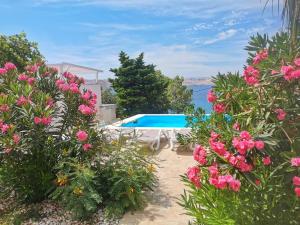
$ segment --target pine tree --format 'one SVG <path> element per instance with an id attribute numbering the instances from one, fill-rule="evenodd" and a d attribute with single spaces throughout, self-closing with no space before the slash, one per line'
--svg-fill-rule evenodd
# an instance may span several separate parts
<path id="1" fill-rule="evenodd" d="M 193 91 L 189 89 L 184 85 L 183 84 L 184 78 L 177 75 L 174 79 L 170 80 L 168 87 L 168 91 L 169 107 L 171 112 L 178 113 L 184 113 L 186 109 L 192 105 L 192 95 Z"/>
<path id="2" fill-rule="evenodd" d="M 114 73 L 116 78 L 108 80 L 112 83 L 112 86 L 116 92 L 117 98 L 118 112 L 120 116 L 129 116 L 137 114 L 158 113 L 166 113 L 168 109 L 168 102 L 166 93 L 166 89 L 168 85 L 167 79 L 163 79 L 155 70 L 155 66 L 151 64 L 146 65 L 144 61 L 144 55 L 142 52 L 136 59 L 130 59 L 126 53 L 122 51 L 119 56 L 120 67 L 109 70 Z"/>

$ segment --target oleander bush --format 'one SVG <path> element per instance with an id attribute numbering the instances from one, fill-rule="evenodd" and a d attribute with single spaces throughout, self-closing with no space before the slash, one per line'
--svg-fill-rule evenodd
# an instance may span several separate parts
<path id="1" fill-rule="evenodd" d="M 300 125 L 299 121 L 300 111 L 299 103 L 300 99 L 299 81 L 300 77 L 300 43 L 291 47 L 289 36 L 285 33 L 279 33 L 269 39 L 266 35 L 259 35 L 252 37 L 246 49 L 250 53 L 242 77 L 237 73 L 220 74 L 213 79 L 213 89 L 208 93 L 207 100 L 213 104 L 213 111 L 209 117 L 205 116 L 205 112 L 201 109 L 192 112 L 189 122 L 192 127 L 191 135 L 179 137 L 183 143 L 192 143 L 196 144 L 193 156 L 198 165 L 189 168 L 183 179 L 188 189 L 182 197 L 181 204 L 193 218 L 193 224 L 299 224 L 300 218 Z"/>
<path id="2" fill-rule="evenodd" d="M 7 62 L 0 70 L 0 184 L 1 194 L 8 195 L 14 194 L 16 199 L 26 203 L 32 203 L 39 202 L 47 198 L 52 198 L 62 203 L 67 209 L 72 211 L 74 216 L 81 219 L 90 216 L 99 206 L 104 207 L 112 203 L 121 209 L 119 215 L 129 208 L 138 208 L 144 199 L 144 188 L 152 186 L 154 180 L 153 172 L 147 169 L 151 164 L 146 155 L 138 155 L 139 149 L 133 145 L 128 151 L 124 146 L 112 148 L 103 131 L 98 131 L 95 126 L 96 102 L 96 96 L 92 91 L 81 88 L 85 80 L 67 72 L 60 77 L 56 69 L 47 67 L 42 61 L 28 66 L 21 73 L 13 63 Z M 135 190 L 133 195 L 123 195 L 124 190 L 131 188 Z M 130 167 L 135 169 L 132 176 L 123 173 Z M 121 177 L 127 180 L 119 181 Z M 121 160 L 123 156 L 124 165 Z"/>

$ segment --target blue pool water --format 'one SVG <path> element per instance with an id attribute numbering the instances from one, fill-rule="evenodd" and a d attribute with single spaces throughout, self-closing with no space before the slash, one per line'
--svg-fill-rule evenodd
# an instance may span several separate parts
<path id="1" fill-rule="evenodd" d="M 139 118 L 134 121 L 120 125 L 123 127 L 158 127 L 165 128 L 163 127 L 174 128 L 183 128 L 187 127 L 186 116 L 184 115 L 178 115 L 158 116 L 150 115 L 146 115 Z"/>
<path id="2" fill-rule="evenodd" d="M 158 128 L 186 128 L 188 127 L 187 120 L 187 116 L 179 114 L 164 114 L 160 115 L 144 115 L 130 122 L 121 124 L 121 127 L 139 127 Z M 201 121 L 206 121 L 210 119 L 210 114 L 207 114 L 202 117 Z M 225 114 L 224 118 L 227 122 L 232 121 L 231 116 Z M 196 117 L 192 120 L 196 121 Z"/>

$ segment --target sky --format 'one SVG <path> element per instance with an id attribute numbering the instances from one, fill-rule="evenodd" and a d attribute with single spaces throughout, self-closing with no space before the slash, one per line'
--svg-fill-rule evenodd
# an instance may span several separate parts
<path id="1" fill-rule="evenodd" d="M 242 69 L 247 57 L 247 53 L 244 49 L 250 37 L 258 32 L 271 35 L 283 28 L 276 6 L 273 11 L 270 5 L 263 12 L 265 0 L 0 0 L 0 8 L 1 12 L 0 29 L 1 34 L 10 35 L 25 31 L 29 39 L 38 43 L 40 51 L 45 57 L 48 63 L 54 63 L 67 62 L 102 69 L 101 79 L 114 76 L 108 70 L 119 66 L 118 57 L 121 50 L 126 52 L 131 57 L 135 57 L 144 51 L 146 63 L 153 64 L 166 75 L 172 77 L 179 75 L 189 78 L 203 78 L 230 71 L 234 72 Z"/>

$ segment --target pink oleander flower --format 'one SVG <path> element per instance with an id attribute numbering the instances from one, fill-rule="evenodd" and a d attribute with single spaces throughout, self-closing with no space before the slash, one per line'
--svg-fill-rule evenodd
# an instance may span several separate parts
<path id="1" fill-rule="evenodd" d="M 212 140 L 215 140 L 220 137 L 220 135 L 213 131 L 211 131 L 210 138 L 211 136 Z"/>
<path id="2" fill-rule="evenodd" d="M 188 168 L 187 175 L 188 179 L 198 188 L 202 187 L 201 186 L 200 179 L 200 170 L 197 166 L 193 166 L 195 167 Z"/>
<path id="3" fill-rule="evenodd" d="M 263 158 L 263 164 L 266 165 L 266 166 L 271 164 L 271 160 L 270 156 L 267 156 Z"/>
<path id="4" fill-rule="evenodd" d="M 300 186 L 300 177 L 296 176 L 294 176 L 293 179 L 293 185 L 296 186 Z"/>
<path id="5" fill-rule="evenodd" d="M 92 145 L 87 143 L 83 145 L 83 146 L 84 151 L 88 151 L 91 147 L 92 149 Z"/>
<path id="6" fill-rule="evenodd" d="M 221 103 L 218 103 L 214 105 L 213 108 L 214 111 L 219 114 L 224 113 L 226 109 L 225 105 Z"/>
<path id="7" fill-rule="evenodd" d="M 83 99 L 87 101 L 88 100 L 92 97 L 91 96 L 90 92 L 86 92 L 82 94 L 81 97 Z"/>
<path id="8" fill-rule="evenodd" d="M 235 124 L 234 122 L 233 129 L 234 129 L 238 131 L 240 130 L 240 124 L 236 122 Z"/>
<path id="9" fill-rule="evenodd" d="M 194 160 L 198 161 L 201 165 L 205 165 L 207 163 L 206 156 L 207 155 L 206 151 L 201 145 L 197 145 L 195 148 L 195 149 L 193 153 Z"/>
<path id="10" fill-rule="evenodd" d="M 43 118 L 38 117 L 34 117 L 34 123 L 37 125 L 41 123 L 42 119 Z"/>
<path id="11" fill-rule="evenodd" d="M 16 68 L 16 67 L 13 63 L 9 62 L 8 62 L 6 64 L 5 62 L 4 68 L 8 71 L 17 69 Z"/>
<path id="12" fill-rule="evenodd" d="M 47 97 L 46 104 L 48 107 L 52 107 L 54 105 L 54 101 L 50 96 L 48 99 Z"/>
<path id="13" fill-rule="evenodd" d="M 60 90 L 65 92 L 69 90 L 70 88 L 70 86 L 69 85 L 64 83 L 65 84 L 60 84 L 58 87 Z"/>
<path id="14" fill-rule="evenodd" d="M 8 133 L 6 132 L 10 129 L 10 125 L 6 124 L 2 124 L 1 129 L 2 134 Z"/>
<path id="15" fill-rule="evenodd" d="M 225 144 L 219 141 L 215 142 L 211 142 L 210 145 L 213 150 L 217 153 L 222 156 L 226 153 L 226 149 Z"/>
<path id="16" fill-rule="evenodd" d="M 240 138 L 247 140 L 250 140 L 252 138 L 249 132 L 247 131 L 241 131 L 240 136 Z"/>
<path id="17" fill-rule="evenodd" d="M 240 181 L 236 179 L 232 179 L 229 183 L 230 190 L 231 188 L 234 192 L 238 192 L 239 191 L 241 186 L 241 182 Z"/>
<path id="18" fill-rule="evenodd" d="M 262 182 L 258 179 L 257 180 L 256 178 L 255 183 L 258 187 L 261 183 Z"/>
<path id="19" fill-rule="evenodd" d="M 229 160 L 228 160 L 231 165 L 236 166 L 238 162 L 238 160 L 235 156 L 231 155 L 233 156 L 230 156 Z"/>
<path id="20" fill-rule="evenodd" d="M 71 73 L 69 72 L 64 72 L 63 75 L 65 78 L 70 79 L 74 79 L 75 76 Z"/>
<path id="21" fill-rule="evenodd" d="M 218 179 L 218 181 L 216 185 L 215 186 L 216 188 L 221 189 L 225 189 L 227 187 L 227 183 L 226 178 L 225 176 L 220 176 L 216 179 Z"/>
<path id="22" fill-rule="evenodd" d="M 275 70 L 271 70 L 271 75 L 275 75 L 280 73 L 279 72 Z"/>
<path id="23" fill-rule="evenodd" d="M 257 53 L 257 54 L 253 59 L 253 64 L 255 65 L 260 63 L 260 62 L 268 57 L 268 51 L 269 50 L 265 49 L 261 51 Z"/>
<path id="24" fill-rule="evenodd" d="M 8 154 L 14 149 L 10 148 L 5 148 L 4 151 L 4 153 Z"/>
<path id="25" fill-rule="evenodd" d="M 294 63 L 295 65 L 300 67 L 300 58 L 298 58 L 294 60 Z"/>
<path id="26" fill-rule="evenodd" d="M 16 145 L 19 144 L 19 143 L 21 139 L 21 138 L 18 134 L 14 134 L 13 136 L 13 140 Z"/>
<path id="27" fill-rule="evenodd" d="M 95 113 L 95 110 L 91 108 L 88 106 L 82 104 L 82 105 L 79 106 L 78 110 L 84 115 L 91 115 Z"/>
<path id="28" fill-rule="evenodd" d="M 85 84 L 85 79 L 82 77 L 79 78 L 77 83 L 80 84 Z"/>
<path id="29" fill-rule="evenodd" d="M 45 117 L 41 118 L 41 123 L 46 126 L 50 125 L 52 121 L 52 118 L 50 117 Z"/>
<path id="30" fill-rule="evenodd" d="M 23 96 L 20 96 L 16 103 L 18 106 L 22 106 L 27 104 L 28 103 L 29 103 L 28 99 L 26 98 L 22 95 Z"/>
<path id="31" fill-rule="evenodd" d="M 255 142 L 255 147 L 259 150 L 263 150 L 264 148 L 264 142 L 260 140 L 256 141 Z"/>
<path id="32" fill-rule="evenodd" d="M 295 189 L 294 190 L 297 197 L 300 197 L 300 187 L 295 187 Z"/>
<path id="33" fill-rule="evenodd" d="M 247 153 L 248 147 L 248 142 L 246 140 L 242 140 L 241 142 L 240 140 L 237 146 L 237 150 L 241 155 L 245 155 Z"/>
<path id="34" fill-rule="evenodd" d="M 0 112 L 7 112 L 11 109 L 10 108 L 7 104 L 3 104 L 1 105 L 0 106 Z"/>
<path id="35" fill-rule="evenodd" d="M 32 86 L 36 81 L 37 80 L 33 77 L 29 77 L 31 78 L 27 78 L 29 79 L 27 80 L 28 84 Z"/>
<path id="36" fill-rule="evenodd" d="M 247 66 L 243 73 L 244 79 L 248 85 L 254 85 L 258 83 L 259 83 L 260 71 L 256 69 L 252 66 Z"/>
<path id="37" fill-rule="evenodd" d="M 218 169 L 217 164 L 214 164 L 208 167 L 209 174 L 210 172 L 210 177 L 214 178 L 218 176 Z"/>
<path id="38" fill-rule="evenodd" d="M 28 76 L 24 74 L 20 74 L 18 77 L 18 80 L 21 81 L 27 81 L 28 80 Z"/>
<path id="39" fill-rule="evenodd" d="M 291 73 L 291 77 L 294 79 L 296 79 L 300 78 L 300 69 L 296 70 Z"/>
<path id="40" fill-rule="evenodd" d="M 79 130 L 76 134 L 77 140 L 81 142 L 83 142 L 87 140 L 88 139 L 88 135 L 85 131 L 81 130 Z"/>
<path id="41" fill-rule="evenodd" d="M 282 66 L 281 68 L 281 72 L 284 76 L 284 80 L 285 79 L 289 81 L 293 79 L 292 74 L 293 70 L 294 72 L 294 67 L 290 65 L 286 66 Z"/>
<path id="42" fill-rule="evenodd" d="M 291 158 L 291 165 L 296 167 L 300 167 L 300 157 L 294 157 L 296 158 Z"/>
<path id="43" fill-rule="evenodd" d="M 239 161 L 237 167 L 241 172 L 249 172 L 253 170 L 253 166 L 252 165 L 247 163 L 243 161 Z"/>
<path id="44" fill-rule="evenodd" d="M 286 112 L 282 109 L 278 108 L 280 109 L 276 109 L 275 111 L 277 114 L 277 119 L 282 121 L 283 120 L 284 120 L 286 116 Z"/>
<path id="45" fill-rule="evenodd" d="M 213 91 L 211 89 L 208 93 L 207 97 L 207 101 L 211 103 L 216 101 L 217 99 L 217 98 Z"/>
<path id="46" fill-rule="evenodd" d="M 3 68 L 0 68 L 0 75 L 6 74 L 7 72 L 7 70 Z"/>
<path id="47" fill-rule="evenodd" d="M 25 68 L 27 72 L 32 74 L 37 72 L 38 70 L 38 66 L 36 65 L 29 65 L 25 67 Z"/>
<path id="48" fill-rule="evenodd" d="M 80 93 L 80 91 L 78 87 L 78 84 L 74 83 L 71 83 L 69 86 L 71 92 L 75 94 L 76 93 Z"/>
<path id="49" fill-rule="evenodd" d="M 55 83 L 56 85 L 58 88 L 61 84 L 65 84 L 65 81 L 60 79 L 58 79 L 58 81 L 57 79 Z"/>

